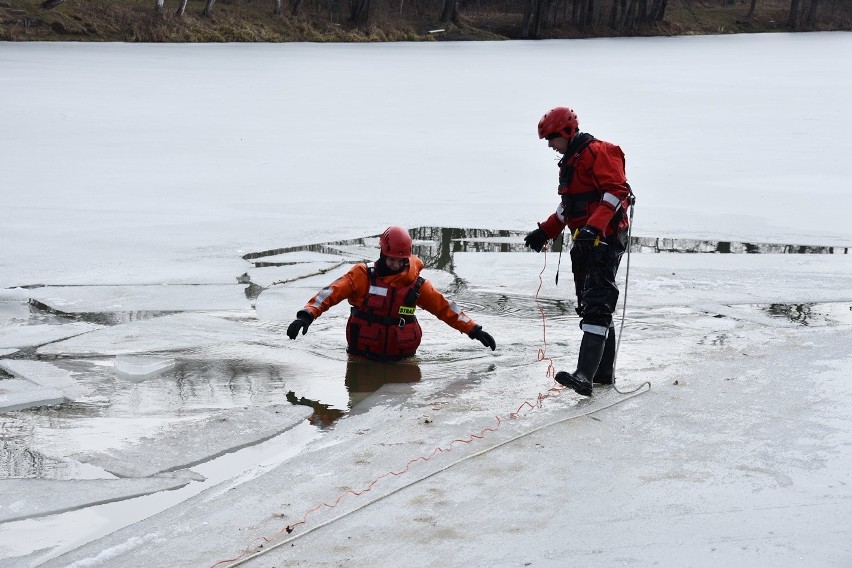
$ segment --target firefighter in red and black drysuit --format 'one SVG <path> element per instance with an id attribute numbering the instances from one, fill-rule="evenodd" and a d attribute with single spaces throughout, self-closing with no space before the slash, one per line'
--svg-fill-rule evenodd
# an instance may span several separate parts
<path id="1" fill-rule="evenodd" d="M 445 323 L 494 350 L 496 346 L 495 340 L 452 302 L 448 301 L 429 281 L 419 275 L 424 266 L 422 260 L 412 254 L 412 240 L 407 230 L 397 226 L 391 226 L 380 237 L 380 258 L 370 266 L 366 263 L 357 264 L 344 275 L 317 293 L 297 314 L 287 331 L 288 337 L 295 340 L 300 330 L 304 335 L 314 319 L 331 307 L 346 299 L 352 306 L 346 330 L 348 353 L 378 360 L 394 361 L 413 356 L 421 343 L 422 331 L 415 315 L 415 308 L 420 307 L 433 314 Z"/>
<path id="2" fill-rule="evenodd" d="M 539 138 L 548 140 L 548 146 L 563 156 L 559 162 L 559 182 L 557 191 L 561 201 L 555 212 L 525 237 L 525 245 L 539 252 L 567 227 L 573 237 L 570 255 L 577 299 L 577 312 L 581 318 L 580 326 L 583 332 L 576 371 L 572 373 L 563 371 L 556 374 L 557 381 L 583 395 L 591 396 L 593 383 L 612 384 L 614 371 L 615 337 L 612 317 L 619 294 L 616 278 L 620 260 L 628 245 L 628 217 L 625 210 L 633 204 L 633 196 L 625 175 L 625 157 L 620 147 L 581 132 L 576 114 L 568 107 L 557 107 L 545 113 L 538 125 Z"/>

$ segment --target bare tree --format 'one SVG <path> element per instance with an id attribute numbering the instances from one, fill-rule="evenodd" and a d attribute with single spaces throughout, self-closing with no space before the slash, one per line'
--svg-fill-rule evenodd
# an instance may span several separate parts
<path id="1" fill-rule="evenodd" d="M 369 18 L 370 4 L 370 0 L 350 0 L 350 22 L 357 24 L 363 24 L 367 22 Z"/>
<path id="2" fill-rule="evenodd" d="M 816 23 L 816 16 L 818 4 L 818 0 L 811 0 L 811 2 L 807 14 L 805 18 L 805 24 L 810 27 Z"/>
<path id="3" fill-rule="evenodd" d="M 274 15 L 279 16 L 281 13 L 282 4 L 281 0 L 275 0 L 274 5 Z"/>
<path id="4" fill-rule="evenodd" d="M 628 4 L 622 11 L 621 21 L 618 26 L 618 30 L 622 32 L 626 29 L 635 27 L 635 22 L 636 0 L 629 0 Z"/>
<path id="5" fill-rule="evenodd" d="M 750 7 L 747 16 L 746 20 L 750 23 L 753 18 L 756 10 L 756 1 L 758 0 L 751 0 Z"/>
<path id="6" fill-rule="evenodd" d="M 667 7 L 668 0 L 653 0 L 649 16 L 649 22 L 663 22 L 665 15 L 665 11 Z M 757 0 L 752 0 L 753 2 Z"/>
<path id="7" fill-rule="evenodd" d="M 791 5 L 788 17 L 787 23 L 787 27 L 792 30 L 796 30 L 798 26 L 798 15 L 800 4 L 800 0 L 791 0 Z"/>
<path id="8" fill-rule="evenodd" d="M 161 14 L 163 12 L 164 6 L 164 0 L 156 0 L 156 4 L 155 8 L 157 12 Z"/>
<path id="9" fill-rule="evenodd" d="M 291 14 L 294 16 L 298 16 L 300 12 L 300 9 L 303 3 L 303 0 L 290 0 L 291 10 Z"/>
<path id="10" fill-rule="evenodd" d="M 442 12 L 439 20 L 443 23 L 447 23 L 451 21 L 457 21 L 458 11 L 458 0 L 443 0 L 443 5 Z"/>
<path id="11" fill-rule="evenodd" d="M 178 8 L 176 12 L 177 16 L 181 17 L 184 15 L 187 3 L 188 0 L 181 0 Z"/>
<path id="12" fill-rule="evenodd" d="M 547 7 L 546 0 L 529 0 L 526 4 L 522 26 L 521 36 L 526 38 L 535 39 L 539 39 Z"/>
<path id="13" fill-rule="evenodd" d="M 215 4 L 215 0 L 207 0 L 205 7 L 203 11 L 202 15 L 206 17 L 211 15 L 213 6 Z"/>
<path id="14" fill-rule="evenodd" d="M 608 19 L 608 26 L 612 29 L 617 29 L 620 21 L 619 14 L 619 9 L 623 12 L 626 8 L 626 0 L 612 0 L 612 3 L 610 7 L 610 13 Z"/>

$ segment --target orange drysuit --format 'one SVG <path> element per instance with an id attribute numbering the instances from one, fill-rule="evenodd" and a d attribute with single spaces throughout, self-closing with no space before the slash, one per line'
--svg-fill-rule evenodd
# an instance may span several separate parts
<path id="1" fill-rule="evenodd" d="M 420 343 L 421 331 L 411 308 L 415 306 L 424 309 L 460 332 L 469 334 L 477 324 L 453 302 L 449 302 L 429 281 L 420 277 L 420 273 L 424 266 L 422 260 L 413 255 L 409 257 L 408 265 L 401 273 L 380 277 L 365 263 L 354 265 L 348 272 L 320 291 L 303 308 L 315 318 L 333 306 L 347 299 L 353 309 L 347 327 L 348 352 L 378 359 L 399 359 L 413 355 Z M 406 297 L 413 299 L 412 306 L 405 309 Z M 420 294 L 410 296 L 412 289 Z"/>

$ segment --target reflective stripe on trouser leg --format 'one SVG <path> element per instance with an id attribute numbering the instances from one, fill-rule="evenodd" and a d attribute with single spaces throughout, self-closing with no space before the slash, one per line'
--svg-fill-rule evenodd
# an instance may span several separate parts
<path id="1" fill-rule="evenodd" d="M 583 323 L 581 324 L 581 328 L 584 333 L 590 333 L 601 336 L 606 337 L 609 330 L 609 326 L 602 326 Z"/>

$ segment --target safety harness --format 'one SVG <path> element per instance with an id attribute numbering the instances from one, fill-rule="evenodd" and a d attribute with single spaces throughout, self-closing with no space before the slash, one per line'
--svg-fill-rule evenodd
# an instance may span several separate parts
<path id="1" fill-rule="evenodd" d="M 379 280 L 374 266 L 366 266 L 369 280 L 369 289 L 360 306 L 351 308 L 350 317 L 347 329 L 349 352 L 377 359 L 399 359 L 413 355 L 419 345 L 422 332 L 414 314 L 422 285 L 425 281 L 423 277 L 419 277 L 412 283 L 403 297 L 399 300 L 397 296 L 405 290 L 385 286 Z"/>

